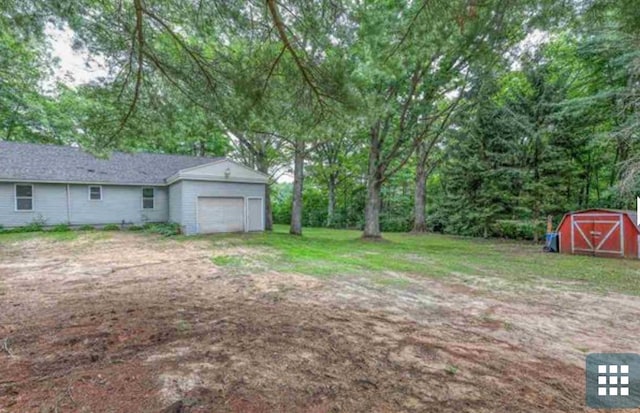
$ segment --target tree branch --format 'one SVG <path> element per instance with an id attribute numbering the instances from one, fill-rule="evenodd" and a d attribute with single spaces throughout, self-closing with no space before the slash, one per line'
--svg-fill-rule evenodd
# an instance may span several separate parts
<path id="1" fill-rule="evenodd" d="M 292 57 L 302 76 L 304 81 L 311 89 L 319 103 L 323 103 L 322 94 L 316 84 L 311 74 L 298 55 L 295 49 L 292 45 L 286 32 L 286 28 L 278 11 L 275 0 L 267 0 L 267 4 L 270 14 L 278 32 L 280 38 L 284 46 Z"/>
<path id="2" fill-rule="evenodd" d="M 169 26 L 169 25 L 149 10 L 145 8 L 141 10 L 148 16 L 162 26 L 169 34 L 180 47 L 190 56 L 193 61 L 198 67 L 200 71 L 205 78 L 208 86 L 211 90 L 215 88 L 215 82 L 208 70 L 204 66 L 201 56 L 196 55 L 180 36 L 177 35 Z M 134 0 L 139 1 L 141 0 Z"/>
<path id="3" fill-rule="evenodd" d="M 279 62 L 282 57 L 287 49 L 284 45 L 281 51 L 273 63 L 270 69 L 264 84 L 262 92 L 263 96 L 266 91 L 269 83 L 269 81 Z"/>
<path id="4" fill-rule="evenodd" d="M 397 51 L 406 40 L 412 30 L 414 25 L 419 17 L 426 8 L 429 3 L 429 0 L 424 0 L 423 3 L 411 20 L 407 29 L 401 38 L 399 42 L 395 45 L 391 51 L 387 56 L 384 61 L 388 61 Z"/>
<path id="5" fill-rule="evenodd" d="M 182 86 L 168 73 L 166 65 L 159 60 L 153 53 L 149 52 L 143 52 L 145 57 L 158 69 L 164 78 L 180 92 L 191 102 L 198 107 L 208 111 L 212 110 L 210 106 L 205 105 L 193 98 L 189 92 Z M 169 68 L 174 70 L 174 68 Z"/>
<path id="6" fill-rule="evenodd" d="M 140 95 L 140 91 L 143 79 L 143 52 L 144 42 L 143 25 L 142 0 L 134 0 L 134 4 L 136 17 L 135 35 L 138 44 L 136 80 L 134 88 L 134 96 L 125 115 L 121 120 L 117 131 L 108 138 L 107 144 L 110 144 L 116 136 L 120 134 L 124 128 L 127 122 L 135 110 Z M 135 47 L 135 41 L 132 41 L 131 52 L 132 55 Z"/>

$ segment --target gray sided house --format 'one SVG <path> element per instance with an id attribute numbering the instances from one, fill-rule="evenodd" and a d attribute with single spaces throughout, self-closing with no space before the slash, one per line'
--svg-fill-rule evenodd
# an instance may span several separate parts
<path id="1" fill-rule="evenodd" d="M 137 224 L 167 222 L 179 223 L 185 234 L 260 231 L 264 230 L 264 199 L 267 176 L 227 159 L 141 153 L 113 153 L 108 159 L 99 159 L 77 148 L 72 147 L 18 143 L 0 141 L 0 225 L 7 228 L 27 225 L 35 221 L 44 221 L 45 225 L 68 224 L 72 225 Z"/>

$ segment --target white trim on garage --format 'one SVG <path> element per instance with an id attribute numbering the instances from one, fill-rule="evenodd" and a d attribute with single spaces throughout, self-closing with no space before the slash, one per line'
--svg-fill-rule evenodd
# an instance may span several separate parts
<path id="1" fill-rule="evenodd" d="M 184 169 L 179 171 L 166 179 L 166 183 L 169 185 L 181 180 L 191 180 L 217 182 L 250 183 L 260 183 L 267 184 L 269 179 L 268 175 L 229 159 L 224 158 L 208 163 Z M 198 171 L 206 171 L 208 167 L 220 164 L 227 164 L 245 171 L 252 176 L 246 176 L 242 177 L 219 175 L 209 173 L 199 174 Z"/>

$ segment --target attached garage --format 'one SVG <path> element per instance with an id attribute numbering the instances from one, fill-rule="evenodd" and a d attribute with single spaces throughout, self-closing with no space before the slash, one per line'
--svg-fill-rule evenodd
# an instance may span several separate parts
<path id="1" fill-rule="evenodd" d="M 170 211 L 170 221 L 179 223 L 185 234 L 201 234 L 231 232 L 263 231 L 265 219 L 264 201 L 266 185 L 268 180 L 267 176 L 241 165 L 228 160 L 213 163 L 182 171 L 169 180 L 170 195 L 174 200 L 178 200 Z"/>
<path id="2" fill-rule="evenodd" d="M 640 230 L 637 225 L 636 213 L 632 211 L 601 209 L 590 209 L 566 214 L 558 227 L 559 247 L 561 253 L 577 254 L 608 257 L 617 257 L 640 258 Z"/>

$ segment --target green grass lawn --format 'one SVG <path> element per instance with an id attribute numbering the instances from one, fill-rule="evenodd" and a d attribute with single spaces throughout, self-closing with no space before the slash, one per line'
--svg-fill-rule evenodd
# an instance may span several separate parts
<path id="1" fill-rule="evenodd" d="M 9 233 L 0 233 L 0 244 L 5 243 L 21 241 L 31 239 L 38 237 L 41 238 L 54 240 L 59 241 L 67 241 L 76 239 L 78 235 L 78 232 L 74 231 L 57 232 L 49 231 L 42 231 L 38 232 Z"/>
<path id="2" fill-rule="evenodd" d="M 212 263 L 225 267 L 234 272 L 256 272 L 267 270 L 298 273 L 320 277 L 364 276 L 380 285 L 402 287 L 409 285 L 412 277 L 443 278 L 470 284 L 520 288 L 527 285 L 542 285 L 557 288 L 605 293 L 609 291 L 640 295 L 640 260 L 611 259 L 543 253 L 541 246 L 528 243 L 447 236 L 434 234 L 416 235 L 401 233 L 386 233 L 382 242 L 363 241 L 359 231 L 305 228 L 303 237 L 289 236 L 287 226 L 276 226 L 272 233 L 234 234 L 169 238 L 187 242 L 191 240 L 205 240 L 212 243 Z M 18 242 L 38 237 L 61 242 L 73 240 L 79 236 L 106 237 L 106 232 L 51 232 L 0 234 L 0 243 Z M 152 242 L 160 242 L 161 238 L 147 234 Z"/>
<path id="3" fill-rule="evenodd" d="M 402 285 L 406 283 L 402 275 L 455 278 L 464 282 L 502 282 L 512 285 L 521 285 L 526 283 L 547 284 L 555 288 L 564 288 L 605 292 L 612 291 L 640 295 L 640 261 L 621 259 L 612 259 L 544 253 L 541 246 L 528 243 L 446 236 L 437 234 L 415 235 L 400 233 L 386 233 L 382 242 L 363 241 L 359 231 L 305 228 L 303 237 L 289 236 L 287 226 L 276 226 L 272 233 L 237 235 L 223 235 L 204 237 L 213 241 L 216 254 L 212 261 L 219 265 L 227 264 L 237 267 L 242 260 L 253 263 L 257 262 L 273 270 L 294 272 L 322 277 L 331 277 L 345 275 L 359 275 L 371 277 L 378 283 L 388 285 Z M 267 253 L 246 256 L 236 253 L 225 255 L 225 247 L 255 246 L 262 249 Z"/>

